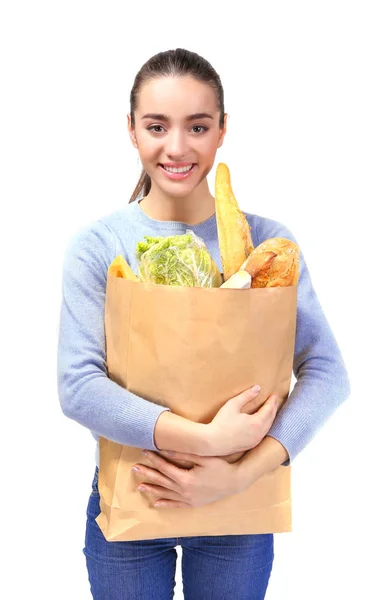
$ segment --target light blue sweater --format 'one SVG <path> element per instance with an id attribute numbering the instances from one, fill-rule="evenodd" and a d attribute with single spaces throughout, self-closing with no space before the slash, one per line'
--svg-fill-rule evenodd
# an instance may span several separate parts
<path id="1" fill-rule="evenodd" d="M 60 403 L 64 414 L 89 429 L 97 442 L 99 434 L 118 443 L 157 451 L 154 441 L 154 430 L 159 414 L 166 409 L 131 393 L 108 378 L 106 362 L 104 320 L 106 282 L 108 267 L 117 255 L 122 254 L 136 274 L 137 270 L 135 247 L 146 236 L 167 236 L 185 233 L 188 228 L 202 238 L 221 272 L 222 268 L 218 243 L 216 219 L 215 215 L 200 224 L 192 225 L 171 221 L 158 221 L 150 218 L 142 210 L 137 200 L 79 230 L 72 237 L 65 253 L 63 268 L 63 295 L 60 318 L 58 353 L 58 390 Z M 287 450 L 292 461 L 307 444 L 335 410 L 349 395 L 350 388 L 347 372 L 339 349 L 313 288 L 308 270 L 301 252 L 295 351 L 293 369 L 296 381 L 287 401 L 278 414 L 269 434 L 281 442 Z M 287 228 L 273 220 L 245 213 L 251 228 L 252 240 L 255 247 L 265 240 L 277 236 L 297 241 Z M 98 466 L 99 459 L 97 443 L 96 460 Z"/>

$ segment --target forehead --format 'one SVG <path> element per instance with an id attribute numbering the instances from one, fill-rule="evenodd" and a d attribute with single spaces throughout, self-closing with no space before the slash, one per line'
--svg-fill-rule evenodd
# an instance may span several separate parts
<path id="1" fill-rule="evenodd" d="M 137 112 L 141 114 L 152 113 L 160 113 L 176 117 L 203 112 L 207 112 L 214 114 L 218 111 L 216 94 L 211 85 L 197 80 L 189 76 L 182 77 L 162 77 L 150 80 L 142 85 L 139 92 Z"/>

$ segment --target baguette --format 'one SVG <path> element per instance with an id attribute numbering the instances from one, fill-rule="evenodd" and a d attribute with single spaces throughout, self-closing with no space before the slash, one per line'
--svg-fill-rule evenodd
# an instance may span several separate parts
<path id="1" fill-rule="evenodd" d="M 216 170 L 215 189 L 216 215 L 219 246 L 224 278 L 225 282 L 240 269 L 242 264 L 250 254 L 254 248 L 251 236 L 251 229 L 244 214 L 240 209 L 233 193 L 231 185 L 230 173 L 227 165 L 223 163 L 219 163 Z"/>

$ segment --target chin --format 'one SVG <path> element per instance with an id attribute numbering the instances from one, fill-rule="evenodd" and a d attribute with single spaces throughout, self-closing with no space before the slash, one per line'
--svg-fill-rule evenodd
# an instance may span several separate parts
<path id="1" fill-rule="evenodd" d="M 172 197 L 180 198 L 185 197 L 192 193 L 200 184 L 203 178 L 200 178 L 200 180 L 197 179 L 193 182 L 167 182 L 163 181 L 161 182 L 155 178 L 154 182 L 159 189 L 165 194 Z"/>
<path id="2" fill-rule="evenodd" d="M 162 186 L 164 187 L 159 186 L 166 195 L 172 198 L 177 198 L 175 199 L 184 198 L 190 195 L 191 193 L 197 186 L 193 186 L 188 187 L 188 186 L 184 189 L 178 189 L 171 187 Z"/>

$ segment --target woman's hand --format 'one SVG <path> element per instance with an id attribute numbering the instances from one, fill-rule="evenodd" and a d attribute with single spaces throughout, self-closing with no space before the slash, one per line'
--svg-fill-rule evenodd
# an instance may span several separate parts
<path id="1" fill-rule="evenodd" d="M 248 403 L 253 401 L 257 396 L 259 392 L 259 385 L 256 391 L 252 387 L 229 400 L 222 406 L 213 419 L 207 426 L 211 449 L 211 456 L 224 456 L 245 451 L 257 446 L 267 434 L 276 416 L 279 405 L 278 396 L 274 394 L 270 395 L 262 406 L 252 414 L 241 411 Z"/>
<path id="2" fill-rule="evenodd" d="M 187 461 L 195 465 L 190 469 L 180 468 L 172 464 L 154 452 L 147 450 L 145 453 L 153 468 L 140 464 L 133 465 L 139 469 L 138 474 L 147 480 L 143 485 L 144 489 L 139 491 L 148 492 L 153 499 L 155 507 L 177 508 L 198 507 L 214 502 L 222 498 L 239 492 L 238 471 L 238 463 L 230 464 L 221 458 L 207 457 L 202 457 L 195 454 L 175 453 L 170 453 L 172 459 Z"/>

